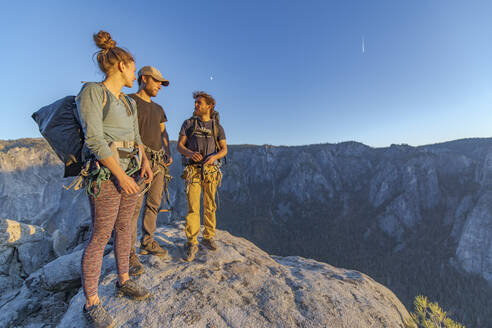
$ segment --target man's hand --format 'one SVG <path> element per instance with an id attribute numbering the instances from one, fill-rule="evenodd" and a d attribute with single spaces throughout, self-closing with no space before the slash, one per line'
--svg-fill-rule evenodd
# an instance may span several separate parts
<path id="1" fill-rule="evenodd" d="M 197 152 L 193 152 L 192 156 L 191 157 L 192 160 L 196 162 L 199 162 L 203 160 L 203 157 L 201 153 Z"/>
<path id="2" fill-rule="evenodd" d="M 166 167 L 168 167 L 172 164 L 173 160 L 171 156 L 170 155 L 166 163 L 165 164 Z"/>
<path id="3" fill-rule="evenodd" d="M 151 182 L 153 178 L 153 173 L 150 167 L 149 162 L 148 160 L 144 161 L 143 160 L 140 177 L 141 179 L 144 178 L 145 174 L 147 176 L 146 180 L 143 182 L 147 184 Z"/>
<path id="4" fill-rule="evenodd" d="M 215 162 L 217 158 L 215 157 L 217 156 L 212 155 L 208 157 L 207 158 L 204 164 L 207 165 L 213 165 Z"/>

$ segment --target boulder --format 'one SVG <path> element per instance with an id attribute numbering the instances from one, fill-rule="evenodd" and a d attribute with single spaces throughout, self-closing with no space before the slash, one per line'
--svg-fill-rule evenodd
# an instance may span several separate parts
<path id="1" fill-rule="evenodd" d="M 27 242 L 41 241 L 45 237 L 45 230 L 41 227 L 28 224 L 21 223 L 13 220 L 5 219 L 0 219 L 0 246 L 15 246 L 23 244 Z"/>
<path id="2" fill-rule="evenodd" d="M 35 242 L 23 244 L 18 247 L 18 254 L 19 260 L 22 264 L 22 268 L 25 274 L 28 275 L 34 272 L 45 264 L 49 262 L 55 258 L 55 255 L 52 250 L 52 241 L 49 239 L 43 239 L 43 240 Z"/>
<path id="3" fill-rule="evenodd" d="M 18 288 L 23 285 L 23 280 L 45 264 L 53 259 L 54 255 L 52 251 L 52 242 L 49 236 L 42 227 L 18 222 L 14 220 L 6 219 L 0 219 L 0 290 L 6 292 Z"/>

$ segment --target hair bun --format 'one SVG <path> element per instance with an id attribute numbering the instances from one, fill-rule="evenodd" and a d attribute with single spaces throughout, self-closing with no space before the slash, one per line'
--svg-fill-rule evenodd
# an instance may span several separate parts
<path id="1" fill-rule="evenodd" d="M 102 30 L 95 34 L 93 36 L 94 40 L 97 46 L 102 49 L 105 50 L 109 50 L 115 47 L 116 47 L 116 41 L 114 41 L 111 37 L 110 33 Z"/>

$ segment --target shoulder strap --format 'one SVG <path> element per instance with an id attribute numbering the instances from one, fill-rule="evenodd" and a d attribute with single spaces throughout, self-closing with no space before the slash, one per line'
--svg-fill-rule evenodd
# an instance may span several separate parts
<path id="1" fill-rule="evenodd" d="M 129 111 L 129 114 L 134 115 L 135 113 L 136 112 L 131 104 L 131 101 L 129 100 L 129 96 L 123 93 L 122 92 L 124 102 L 126 106 Z"/>
<path id="2" fill-rule="evenodd" d="M 220 149 L 220 146 L 218 140 L 217 141 L 218 134 L 216 125 L 216 121 L 214 118 L 212 121 L 212 126 L 214 141 L 215 143 L 216 151 L 217 153 Z"/>
<path id="3" fill-rule="evenodd" d="M 196 132 L 198 123 L 197 125 L 197 121 L 198 121 L 197 117 L 193 116 L 189 119 L 192 119 L 193 121 L 193 128 L 192 132 L 189 137 L 187 135 L 187 138 L 191 138 Z"/>
<path id="4" fill-rule="evenodd" d="M 109 107 L 110 102 L 108 100 L 107 90 L 103 89 L 103 104 L 102 102 L 103 110 L 103 121 L 105 120 L 109 112 L 110 106 Z"/>

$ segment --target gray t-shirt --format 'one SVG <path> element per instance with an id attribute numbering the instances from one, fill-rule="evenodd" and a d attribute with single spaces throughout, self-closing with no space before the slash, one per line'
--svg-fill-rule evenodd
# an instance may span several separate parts
<path id="1" fill-rule="evenodd" d="M 103 84 L 91 82 L 83 86 L 76 99 L 76 103 L 85 137 L 85 142 L 91 153 L 95 155 L 97 159 L 104 159 L 113 155 L 108 144 L 113 141 L 133 141 L 137 144 L 143 144 L 139 134 L 138 121 L 138 117 L 134 100 L 130 98 L 131 105 L 135 112 L 130 115 L 123 99 L 117 99 Z M 106 119 L 103 120 L 103 107 L 104 93 L 106 93 L 106 102 L 109 102 L 109 109 Z M 126 158 L 120 158 L 120 165 L 125 171 L 130 160 Z"/>
<path id="2" fill-rule="evenodd" d="M 204 158 L 216 152 L 216 147 L 213 135 L 213 123 L 217 132 L 217 141 L 224 140 L 226 139 L 224 130 L 222 126 L 214 120 L 209 120 L 208 122 L 204 122 L 197 118 L 189 118 L 182 125 L 179 135 L 187 137 L 186 147 L 192 151 L 201 153 Z M 195 128 L 195 119 L 196 121 L 196 131 Z M 193 133 L 194 129 L 196 133 Z"/>

